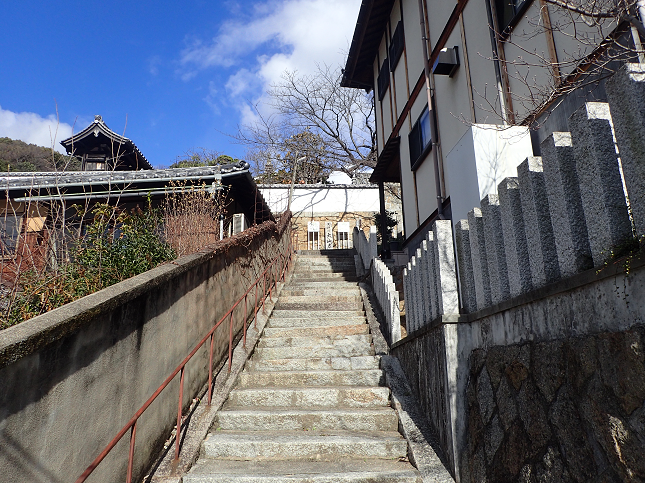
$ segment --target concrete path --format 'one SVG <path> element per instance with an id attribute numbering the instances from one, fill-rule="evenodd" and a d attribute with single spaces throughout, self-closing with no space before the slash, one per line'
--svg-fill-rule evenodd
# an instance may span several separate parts
<path id="1" fill-rule="evenodd" d="M 384 384 L 384 374 L 379 368 L 365 316 L 360 291 L 356 284 L 353 255 L 341 252 L 329 257 L 317 254 L 298 255 L 292 280 L 284 288 L 255 351 L 245 368 L 202 446 L 201 458 L 183 478 L 183 483 L 279 483 L 330 483 L 335 482 L 368 483 L 422 483 L 421 475 L 407 460 L 408 443 L 397 430 L 399 423 L 397 415 L 390 405 L 390 391 Z"/>

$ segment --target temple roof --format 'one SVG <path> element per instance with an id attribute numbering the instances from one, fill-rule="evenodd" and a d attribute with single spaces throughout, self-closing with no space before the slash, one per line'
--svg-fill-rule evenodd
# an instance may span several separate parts
<path id="1" fill-rule="evenodd" d="M 82 131 L 60 142 L 69 154 L 80 156 L 91 153 L 96 153 L 105 154 L 112 159 L 117 157 L 118 163 L 115 169 L 120 170 L 129 170 L 154 169 L 138 148 L 131 140 L 112 131 L 105 123 L 100 115 L 96 115 L 94 121 Z"/>

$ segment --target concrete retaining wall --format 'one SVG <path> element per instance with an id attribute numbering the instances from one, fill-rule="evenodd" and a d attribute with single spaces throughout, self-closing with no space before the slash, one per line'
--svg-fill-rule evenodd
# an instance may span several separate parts
<path id="1" fill-rule="evenodd" d="M 569 479 L 531 480 L 552 460 L 566 469 L 571 481 L 589 481 L 576 477 L 611 467 L 610 475 L 640 474 L 642 463 L 632 462 L 627 455 L 645 453 L 645 426 L 642 419 L 645 381 L 645 370 L 641 337 L 645 323 L 645 257 L 629 260 L 629 273 L 625 272 L 624 262 L 609 265 L 598 272 L 590 270 L 473 313 L 465 315 L 444 315 L 392 346 L 391 353 L 400 359 L 412 388 L 437 431 L 442 448 L 451 463 L 451 470 L 460 481 L 569 481 Z M 520 398 L 526 398 L 529 384 L 545 380 L 542 373 L 570 350 L 586 344 L 607 345 L 605 352 L 596 352 L 584 374 L 568 365 L 552 395 L 564 405 L 560 411 L 544 403 L 536 418 L 546 415 L 544 421 L 530 420 L 520 415 Z M 580 413 L 589 435 L 593 458 L 581 461 L 570 459 L 578 423 L 577 418 L 563 418 L 564 409 Z M 595 393 L 603 399 L 593 413 L 585 409 L 582 398 L 572 402 L 571 395 L 580 389 L 577 377 L 583 375 L 586 394 L 575 395 L 590 400 Z M 538 444 L 532 438 L 538 423 L 548 425 L 550 436 Z M 534 477 L 519 480 L 519 472 L 531 470 Z M 608 446 L 606 437 L 612 434 L 617 438 L 614 446 Z M 499 386 L 502 371 L 511 386 Z M 483 368 L 484 363 L 491 382 L 489 392 Z M 588 420 L 592 416 L 604 419 L 604 425 Z M 624 446 L 626 455 L 623 462 L 619 457 Z M 523 450 L 512 449 L 518 443 Z M 625 405 L 625 400 L 629 400 L 629 411 Z M 575 465 L 587 465 L 582 470 Z"/>
<path id="2" fill-rule="evenodd" d="M 0 332 L 0 481 L 65 482 L 76 479 L 207 332 L 226 312 L 276 255 L 286 253 L 290 231 L 286 216 L 278 225 L 268 222 L 225 240 L 207 251 L 184 257 L 13 327 Z M 135 481 L 141 477 L 176 422 L 179 381 L 177 377 L 144 414 L 137 427 L 134 469 Z M 99 482 L 125 481 L 129 439 L 127 434 L 87 481 Z M 183 398 L 187 405 L 207 379 L 208 352 L 207 343 L 186 367 Z M 227 356 L 229 324 L 224 324 L 215 333 L 215 362 Z M 243 309 L 234 316 L 234 333 L 240 332 L 243 322 Z M 248 299 L 249 314 L 253 314 L 253 296 Z"/>

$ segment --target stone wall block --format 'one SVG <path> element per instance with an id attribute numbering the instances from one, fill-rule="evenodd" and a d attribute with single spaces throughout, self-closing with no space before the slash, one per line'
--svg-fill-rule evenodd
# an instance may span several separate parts
<path id="1" fill-rule="evenodd" d="M 413 316 L 411 305 L 412 294 L 411 287 L 411 264 L 409 261 L 407 265 L 403 270 L 403 280 L 404 296 L 405 306 L 406 328 L 407 332 L 412 332 Z"/>
<path id="2" fill-rule="evenodd" d="M 509 279 L 507 269 L 506 255 L 502 225 L 500 205 L 498 196 L 494 194 L 488 194 L 481 202 L 481 207 L 484 229 L 484 233 L 486 245 L 489 274 L 489 278 L 491 287 L 491 300 L 494 305 L 510 297 Z"/>
<path id="3" fill-rule="evenodd" d="M 545 180 L 542 165 L 542 159 L 538 157 L 529 157 L 517 167 L 523 215 L 533 284 L 535 288 L 557 281 L 560 277 L 560 272 L 551 219 Z"/>
<path id="4" fill-rule="evenodd" d="M 427 290 L 427 271 L 425 268 L 427 265 L 424 257 L 426 254 L 421 248 L 417 248 L 416 253 L 417 268 L 418 298 L 418 304 L 421 322 L 421 326 L 425 326 L 427 324 L 429 317 L 427 310 L 427 300 L 426 296 Z"/>
<path id="5" fill-rule="evenodd" d="M 486 247 L 482 214 L 480 208 L 476 207 L 468 213 L 468 222 L 470 233 L 471 254 L 473 265 L 473 274 L 475 282 L 475 290 L 477 305 L 477 311 L 491 305 L 491 294 L 488 265 L 486 255 Z"/>
<path id="6" fill-rule="evenodd" d="M 428 256 L 426 259 L 428 278 L 428 282 L 429 304 L 431 320 L 433 320 L 437 318 L 439 314 L 438 293 L 438 281 L 436 267 L 436 244 L 433 231 L 429 231 L 426 236 L 426 244 L 428 248 Z"/>
<path id="7" fill-rule="evenodd" d="M 418 275 L 416 259 L 416 255 L 413 255 L 410 259 L 410 267 L 409 271 L 410 275 L 410 280 L 411 296 L 409 300 L 409 308 L 413 315 L 410 331 L 415 331 L 420 325 L 418 306 L 418 296 L 417 292 L 418 288 L 417 275 Z"/>
<path id="8" fill-rule="evenodd" d="M 460 220 L 455 226 L 455 238 L 457 253 L 458 269 L 461 293 L 462 301 L 462 306 L 466 313 L 477 311 L 477 303 L 475 293 L 475 284 L 470 244 L 470 234 L 467 220 Z"/>
<path id="9" fill-rule="evenodd" d="M 433 254 L 428 251 L 428 245 L 426 240 L 423 240 L 420 249 L 422 255 L 420 268 L 422 273 L 422 282 L 423 306 L 426 322 L 432 320 L 432 314 L 430 298 L 430 289 L 429 285 L 431 276 L 428 270 L 428 265 L 427 258 Z"/>
<path id="10" fill-rule="evenodd" d="M 571 136 L 569 132 L 554 132 L 541 143 L 544 176 L 546 183 L 550 211 L 553 222 L 553 233 L 562 277 L 570 276 L 593 267 L 593 263 L 580 191 L 580 186 Z"/>
<path id="11" fill-rule="evenodd" d="M 525 229 L 518 178 L 509 177 L 502 180 L 498 186 L 498 193 L 500 204 L 501 217 L 506 256 L 506 261 L 510 296 L 513 297 L 532 290 L 533 286 L 529 259 L 528 248 Z"/>
<path id="12" fill-rule="evenodd" d="M 636 231 L 639 236 L 645 235 L 645 64 L 625 64 L 607 81 L 605 86 L 612 116 L 616 139 L 619 148 L 623 171 Z"/>
<path id="13" fill-rule="evenodd" d="M 459 314 L 459 303 L 456 268 L 452 227 L 450 220 L 437 220 L 433 225 L 433 230 L 436 243 L 437 262 L 436 279 L 437 279 L 439 315 L 446 314 Z"/>
<path id="14" fill-rule="evenodd" d="M 608 258 L 611 249 L 628 241 L 633 236 L 614 143 L 608 105 L 604 103 L 588 102 L 572 114 L 569 121 L 576 161 L 576 168 L 580 183 L 580 192 L 594 265 L 598 266 Z"/>

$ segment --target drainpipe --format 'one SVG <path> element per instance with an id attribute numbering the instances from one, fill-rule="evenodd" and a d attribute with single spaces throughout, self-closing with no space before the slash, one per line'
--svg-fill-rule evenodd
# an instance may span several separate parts
<path id="1" fill-rule="evenodd" d="M 438 149 L 436 139 L 437 131 L 435 117 L 433 111 L 432 95 L 433 91 L 427 44 L 429 40 L 426 36 L 425 17 L 423 7 L 423 0 L 418 0 L 420 19 L 420 26 L 422 34 L 422 43 L 424 63 L 424 72 L 425 76 L 431 134 L 432 149 L 432 153 L 434 165 L 435 179 L 435 187 L 437 195 L 437 219 L 444 219 L 443 210 L 443 203 L 442 190 L 439 167 Z"/>

